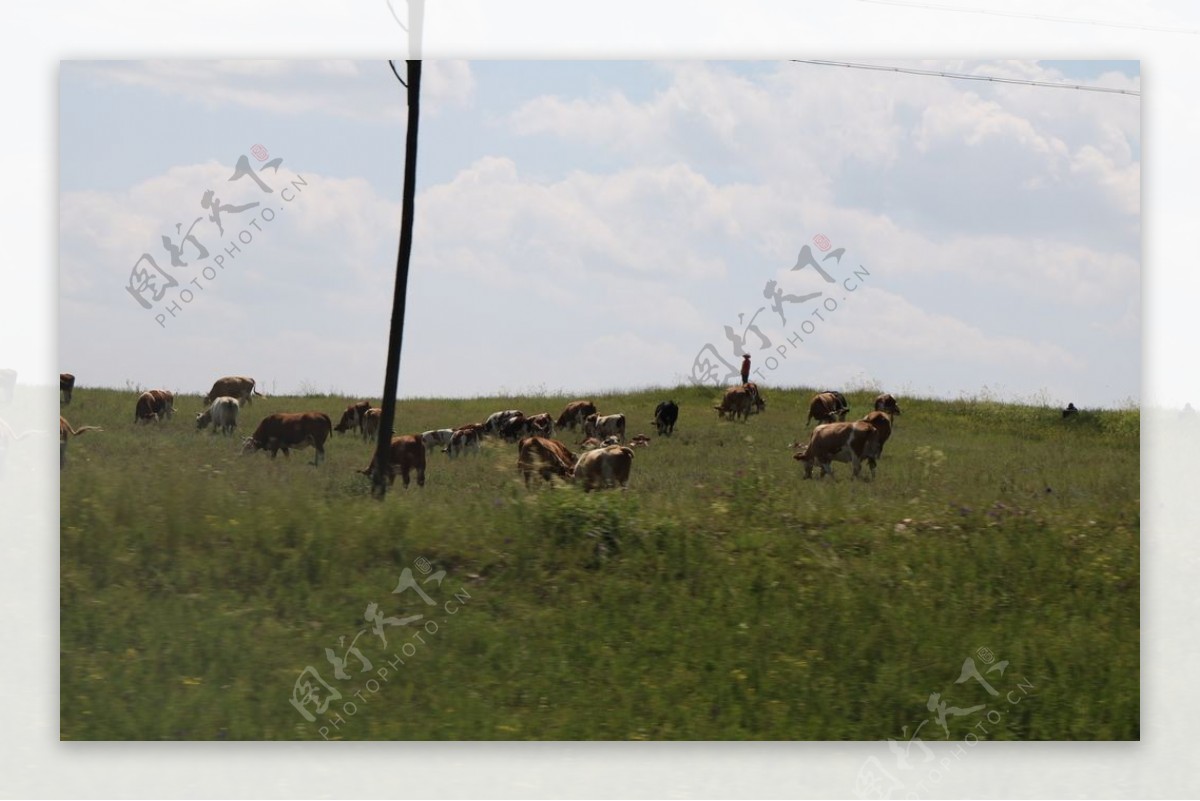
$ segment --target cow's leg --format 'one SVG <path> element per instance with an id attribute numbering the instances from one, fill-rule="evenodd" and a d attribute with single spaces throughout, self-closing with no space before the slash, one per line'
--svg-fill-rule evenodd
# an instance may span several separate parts
<path id="1" fill-rule="evenodd" d="M 416 469 L 418 487 L 423 487 L 425 483 L 425 468 L 419 465 Z"/>
<path id="2" fill-rule="evenodd" d="M 407 490 L 410 484 L 410 466 L 406 463 L 401 465 L 400 469 L 401 473 L 403 487 Z"/>
<path id="3" fill-rule="evenodd" d="M 314 460 L 314 466 L 319 466 L 322 461 L 324 460 L 325 456 L 323 445 L 318 444 L 314 446 L 316 450 Z"/>

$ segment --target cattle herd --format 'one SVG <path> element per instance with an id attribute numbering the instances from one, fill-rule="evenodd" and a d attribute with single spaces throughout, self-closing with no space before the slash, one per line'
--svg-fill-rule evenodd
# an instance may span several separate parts
<path id="1" fill-rule="evenodd" d="M 649 445 L 650 437 L 642 434 L 628 439 L 624 413 L 601 414 L 592 400 L 571 401 L 555 419 L 548 411 L 530 416 L 516 409 L 495 412 L 481 422 L 393 437 L 385 472 L 392 484 L 398 472 L 406 489 L 414 472 L 418 486 L 424 486 L 427 455 L 437 449 L 452 459 L 479 452 L 485 438 L 499 439 L 517 445 L 517 468 L 528 486 L 534 474 L 549 482 L 557 478 L 579 483 L 585 491 L 609 487 L 627 488 L 635 449 Z M 900 409 L 894 396 L 882 393 L 874 400 L 874 410 L 858 421 L 845 421 L 850 408 L 842 392 L 823 391 L 811 398 L 805 425 L 817 421 L 806 443 L 792 442 L 793 457 L 804 464 L 804 478 L 811 478 L 815 467 L 832 477 L 832 461 L 851 463 L 853 478 L 860 478 L 862 461 L 868 464 L 872 477 Z M 334 433 L 357 432 L 366 442 L 376 439 L 383 411 L 366 400 L 347 406 L 336 426 L 324 412 L 274 413 L 263 418 L 250 436 L 243 438 L 242 454 L 266 450 L 272 457 L 312 446 L 315 466 L 325 459 L 325 446 Z M 261 396 L 252 377 L 231 376 L 218 379 L 203 399 L 204 409 L 195 415 L 197 429 L 230 435 L 237 429 L 241 408 Z M 767 405 L 755 382 L 727 388 L 720 404 L 712 406 L 721 419 L 748 421 L 749 416 L 764 412 Z M 146 424 L 170 420 L 175 413 L 173 392 L 155 389 L 141 393 L 135 400 L 134 424 Z M 679 406 L 671 399 L 657 404 L 652 421 L 660 437 L 671 436 L 679 419 Z M 87 425 L 75 428 L 60 415 L 60 468 L 65 466 L 68 439 L 101 428 Z M 60 376 L 60 403 L 70 405 L 76 377 L 64 372 Z M 577 455 L 555 434 L 582 429 L 581 452 Z M 376 466 L 374 456 L 369 466 L 358 472 L 373 476 Z"/>

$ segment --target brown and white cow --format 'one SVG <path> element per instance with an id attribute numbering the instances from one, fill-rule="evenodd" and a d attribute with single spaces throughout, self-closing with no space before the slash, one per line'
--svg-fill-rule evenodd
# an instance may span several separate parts
<path id="1" fill-rule="evenodd" d="M 262 420 L 252 436 L 244 438 L 242 455 L 262 450 L 269 451 L 273 459 L 281 449 L 287 458 L 290 450 L 313 446 L 316 451 L 313 464 L 318 466 L 325 457 L 324 445 L 332 435 L 332 421 L 327 414 L 320 412 L 304 412 L 300 413 L 277 413 L 267 416 Z"/>
<path id="2" fill-rule="evenodd" d="M 582 482 L 585 491 L 612 486 L 627 488 L 634 453 L 631 448 L 619 445 L 613 445 L 587 451 L 579 457 L 574 467 L 573 474 L 576 482 Z"/>
<path id="3" fill-rule="evenodd" d="M 549 413 L 541 413 L 527 418 L 529 431 L 531 436 L 537 436 L 549 439 L 554 438 L 555 428 L 554 420 Z"/>
<path id="4" fill-rule="evenodd" d="M 418 487 L 423 487 L 425 482 L 426 458 L 426 451 L 420 437 L 415 435 L 394 436 L 391 441 L 387 471 L 389 486 L 394 484 L 397 469 L 400 472 L 404 488 L 408 488 L 410 484 L 410 471 L 415 470 Z M 373 475 L 376 467 L 375 455 L 373 455 L 369 466 L 360 472 L 369 477 Z"/>
<path id="5" fill-rule="evenodd" d="M 238 376 L 226 376 L 215 381 L 209 393 L 203 398 L 203 403 L 208 404 L 218 397 L 229 396 L 238 399 L 241 404 L 250 404 L 252 396 L 267 397 L 255 389 L 256 382 L 253 378 Z"/>
<path id="6" fill-rule="evenodd" d="M 202 430 L 211 424 L 214 435 L 219 430 L 224 434 L 232 434 L 236 428 L 240 409 L 240 403 L 236 398 L 226 396 L 215 399 L 205 411 L 196 414 L 197 429 Z"/>
<path id="7" fill-rule="evenodd" d="M 531 474 L 538 472 L 545 481 L 551 481 L 554 474 L 567 479 L 572 476 L 576 458 L 563 442 L 553 439 L 534 436 L 521 439 L 518 445 L 519 454 L 517 465 L 519 471 L 523 474 L 526 486 L 529 486 Z"/>
<path id="8" fill-rule="evenodd" d="M 853 466 L 853 478 L 859 478 L 862 460 L 867 460 L 873 478 L 875 474 L 876 460 L 879 456 L 879 435 L 875 426 L 864 421 L 823 423 L 814 428 L 807 443 L 792 457 L 805 463 L 805 479 L 811 479 L 814 466 L 820 465 L 822 478 L 826 474 L 833 475 L 831 461 L 851 462 Z"/>
<path id="9" fill-rule="evenodd" d="M 60 402 L 66 405 L 70 405 L 75 382 L 75 375 L 68 373 L 60 373 Z"/>
<path id="10" fill-rule="evenodd" d="M 887 412 L 881 411 L 872 411 L 862 418 L 862 421 L 870 424 L 876 428 L 878 436 L 878 440 L 879 458 L 881 458 L 883 448 L 886 443 L 892 434 L 893 424 L 891 417 Z"/>
<path id="11" fill-rule="evenodd" d="M 363 416 L 363 434 L 364 438 L 370 440 L 377 437 L 382 418 L 382 408 L 370 408 Z"/>
<path id="12" fill-rule="evenodd" d="M 843 422 L 849 407 L 841 393 L 829 391 L 819 393 L 811 399 L 808 414 L 805 423 L 806 428 L 813 419 L 821 423 Z"/>
<path id="13" fill-rule="evenodd" d="M 468 450 L 473 450 L 476 454 L 480 454 L 480 443 L 486 430 L 484 424 L 472 423 L 454 430 L 449 444 L 444 451 L 450 458 L 454 458 Z"/>
<path id="14" fill-rule="evenodd" d="M 342 434 L 356 428 L 365 440 L 366 437 L 364 419 L 367 412 L 371 409 L 370 401 L 362 401 L 346 407 L 339 422 L 333 429 L 337 433 Z"/>
<path id="15" fill-rule="evenodd" d="M 145 422 L 157 422 L 160 418 L 160 412 L 161 401 L 153 394 L 149 390 L 140 394 L 135 403 L 135 414 L 134 423 Z"/>
<path id="16" fill-rule="evenodd" d="M 102 432 L 103 428 L 95 426 L 82 426 L 77 429 L 71 427 L 71 425 L 64 417 L 60 416 L 60 469 L 65 468 L 67 446 L 69 438 L 73 436 L 78 436 L 90 431 Z"/>
<path id="17" fill-rule="evenodd" d="M 173 403 L 174 399 L 173 393 L 166 390 L 154 389 L 147 391 L 154 397 L 155 403 L 155 410 L 158 415 L 158 419 L 162 420 L 171 419 L 175 411 Z"/>
<path id="18" fill-rule="evenodd" d="M 515 418 L 523 418 L 524 414 L 522 411 L 513 409 L 493 413 L 487 418 L 483 424 L 486 433 L 492 435 L 499 435 L 508 421 Z"/>
<path id="19" fill-rule="evenodd" d="M 454 430 L 452 429 L 441 429 L 426 431 L 420 435 L 423 445 L 428 452 L 432 452 L 435 447 L 440 447 L 444 449 L 450 445 Z"/>
<path id="20" fill-rule="evenodd" d="M 765 411 L 765 401 L 757 392 L 757 388 L 751 389 L 746 386 L 728 388 L 721 404 L 713 407 L 718 413 L 719 417 L 731 419 L 737 419 L 740 415 L 745 421 L 753 413 Z"/>
<path id="21" fill-rule="evenodd" d="M 587 416 L 584 421 L 584 431 L 587 436 L 603 438 L 610 436 L 616 436 L 620 442 L 624 442 L 626 430 L 626 420 L 623 414 L 613 414 L 602 416 L 593 413 Z"/>
<path id="22" fill-rule="evenodd" d="M 894 396 L 888 393 L 884 393 L 877 396 L 874 402 L 873 410 L 884 412 L 894 416 L 902 414 Z"/>
<path id="23" fill-rule="evenodd" d="M 582 425 L 588 416 L 597 413 L 597 406 L 591 400 L 577 400 L 567 404 L 555 423 L 559 429 L 568 428 L 573 431 L 577 426 Z"/>

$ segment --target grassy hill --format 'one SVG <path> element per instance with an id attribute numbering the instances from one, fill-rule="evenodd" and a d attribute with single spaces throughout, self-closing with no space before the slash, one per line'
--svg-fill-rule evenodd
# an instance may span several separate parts
<path id="1" fill-rule="evenodd" d="M 264 453 L 240 457 L 240 440 L 195 431 L 196 396 L 177 397 L 175 420 L 135 427 L 133 392 L 79 389 L 66 415 L 73 422 L 107 429 L 72 442 L 61 490 L 61 734 L 64 739 L 905 739 L 919 726 L 922 739 L 1137 739 L 1139 732 L 1139 412 L 1087 412 L 1064 422 L 1054 408 L 899 398 L 903 410 L 873 482 L 851 482 L 849 465 L 835 464 L 836 481 L 806 481 L 787 444 L 802 436 L 809 389 L 764 389 L 768 410 L 745 423 L 716 420 L 716 389 L 686 388 L 593 397 L 602 413 L 625 412 L 629 434 L 648 433 L 655 403 L 673 397 L 682 407 L 676 434 L 636 451 L 629 490 L 586 494 L 570 486 L 525 488 L 515 468 L 516 446 L 490 442 L 478 458 L 430 454 L 427 485 L 372 500 L 364 475 L 371 448 L 355 436 L 334 437 L 322 467 L 311 467 L 312 449 L 272 461 Z M 505 408 L 558 414 L 568 397 L 404 401 L 397 408 L 398 432 L 463 425 Z M 269 412 L 319 410 L 336 418 L 353 397 L 271 397 L 243 409 L 242 436 Z M 333 701 L 309 720 L 290 700 L 305 698 L 301 680 Z M 847 393 L 855 419 L 867 412 L 871 394 Z"/>

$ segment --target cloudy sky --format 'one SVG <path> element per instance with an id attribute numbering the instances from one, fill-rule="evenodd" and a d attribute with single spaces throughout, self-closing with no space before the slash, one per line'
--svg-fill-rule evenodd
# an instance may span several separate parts
<path id="1" fill-rule="evenodd" d="M 1140 399 L 1141 98 L 1131 95 L 960 80 L 789 62 L 432 62 L 425 62 L 414 247 L 400 387 L 402 395 L 457 396 L 675 385 L 698 375 L 718 384 L 747 351 L 765 386 L 881 387 L 900 394 L 948 397 L 980 393 L 1085 406 L 1116 406 Z M 253 375 L 266 392 L 326 391 L 377 398 L 382 387 L 398 234 L 406 109 L 404 93 L 384 61 L 66 62 L 60 70 L 60 366 L 88 386 L 154 386 L 201 392 L 220 374 Z M 874 64 L 1140 90 L 1137 61 L 870 61 Z"/>

